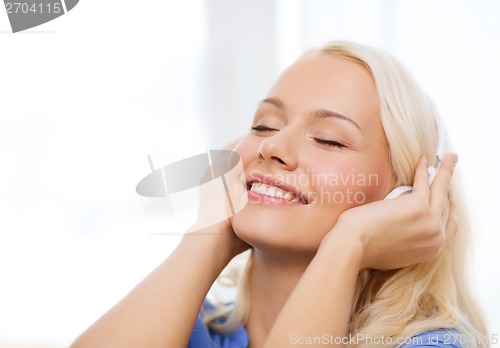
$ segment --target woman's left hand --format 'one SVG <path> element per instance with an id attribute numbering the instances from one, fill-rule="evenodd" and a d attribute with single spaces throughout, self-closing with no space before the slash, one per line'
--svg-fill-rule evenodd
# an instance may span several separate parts
<path id="1" fill-rule="evenodd" d="M 386 270 L 399 268 L 422 262 L 432 261 L 437 258 L 446 243 L 456 232 L 458 227 L 453 200 L 449 193 L 449 186 L 457 159 L 456 154 L 450 154 L 444 157 L 440 168 L 431 186 L 428 185 L 427 162 L 423 157 L 418 163 L 412 192 L 393 199 L 378 201 L 347 210 L 339 218 L 334 228 L 326 235 L 321 244 L 320 248 L 325 248 L 331 243 L 341 243 L 347 246 L 359 247 L 360 253 L 360 269 L 369 268 Z"/>

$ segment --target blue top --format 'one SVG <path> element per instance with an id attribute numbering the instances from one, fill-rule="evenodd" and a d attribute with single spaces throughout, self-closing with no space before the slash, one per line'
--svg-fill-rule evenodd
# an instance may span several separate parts
<path id="1" fill-rule="evenodd" d="M 247 348 L 249 339 L 247 332 L 244 326 L 239 327 L 236 331 L 230 334 L 220 334 L 213 331 L 205 325 L 200 314 L 197 319 L 187 348 Z M 400 348 L 462 348 L 460 333 L 455 329 L 442 329 L 438 330 L 423 332 L 406 340 Z M 334 338 L 328 334 L 316 337 L 290 336 L 290 342 L 298 346 L 306 346 L 313 343 L 324 343 L 322 344 L 334 343 Z M 214 309 L 206 300 L 203 305 L 204 309 Z M 401 342 L 393 341 L 394 347 L 398 347 Z M 376 339 L 384 339 L 383 336 L 378 338 L 373 338 L 373 342 L 377 343 Z M 355 339 L 353 335 L 352 339 Z"/>
<path id="2" fill-rule="evenodd" d="M 188 346 L 188 348 L 247 348 L 249 339 L 246 329 L 242 326 L 240 327 L 234 332 L 230 334 L 220 334 L 213 331 L 205 325 L 202 319 L 201 312 L 196 321 Z M 203 304 L 203 309 L 208 310 L 215 309 L 206 299 Z"/>

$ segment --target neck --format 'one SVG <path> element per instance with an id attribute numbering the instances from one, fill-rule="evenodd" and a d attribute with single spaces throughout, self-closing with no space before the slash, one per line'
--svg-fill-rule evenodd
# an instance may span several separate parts
<path id="1" fill-rule="evenodd" d="M 254 249 L 253 254 L 253 260 L 249 272 L 249 291 L 250 309 L 246 327 L 249 337 L 250 344 L 249 347 L 260 347 L 264 345 L 265 340 L 284 305 L 310 262 L 311 262 L 313 255 L 308 255 L 293 253 L 289 253 L 285 255 L 272 255 Z"/>

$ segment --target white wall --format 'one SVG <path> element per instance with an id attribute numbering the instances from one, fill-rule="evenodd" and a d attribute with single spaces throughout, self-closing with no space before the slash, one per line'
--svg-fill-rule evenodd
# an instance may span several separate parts
<path id="1" fill-rule="evenodd" d="M 496 198 L 500 193 L 493 183 L 499 172 L 498 93 L 500 46 L 500 7 L 497 1 L 358 1 L 320 0 L 233 1 L 229 0 L 145 1 L 112 0 L 104 2 L 82 1 L 66 16 L 24 33 L 10 34 L 6 15 L 0 14 L 0 346 L 6 341 L 33 341 L 66 344 L 122 297 L 175 247 L 180 237 L 157 233 L 175 233 L 184 226 L 170 214 L 168 202 L 137 196 L 134 185 L 150 170 L 146 157 L 150 153 L 157 166 L 204 151 L 208 147 L 217 148 L 243 134 L 249 128 L 253 110 L 278 73 L 307 48 L 335 39 L 353 39 L 383 48 L 402 59 L 439 106 L 460 158 L 478 233 L 475 284 L 479 299 L 487 310 L 493 333 L 500 331 L 499 273 L 498 230 L 495 218 Z"/>
<path id="2" fill-rule="evenodd" d="M 195 1 L 82 1 L 68 14 L 42 26 L 14 35 L 9 32 L 7 17 L 0 13 L 0 176 L 0 344 L 6 341 L 34 341 L 66 344 L 125 294 L 172 250 L 178 241 L 176 236 L 153 236 L 149 234 L 180 230 L 168 214 L 166 201 L 145 198 L 135 194 L 135 184 L 150 171 L 146 155 L 151 154 L 158 165 L 204 151 L 206 133 L 199 123 L 199 101 L 197 87 L 206 39 L 205 2 Z"/>

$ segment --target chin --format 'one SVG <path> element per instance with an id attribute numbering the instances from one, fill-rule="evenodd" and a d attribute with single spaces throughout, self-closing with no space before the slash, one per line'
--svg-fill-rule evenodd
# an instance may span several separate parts
<path id="1" fill-rule="evenodd" d="M 258 250 L 278 251 L 279 250 L 312 253 L 316 252 L 323 238 L 331 229 L 334 223 L 333 221 L 328 222 L 323 219 L 314 218 L 314 214 L 285 214 L 277 210 L 264 208 L 259 206 L 248 206 L 233 217 L 232 224 L 235 234 L 242 240 Z"/>

